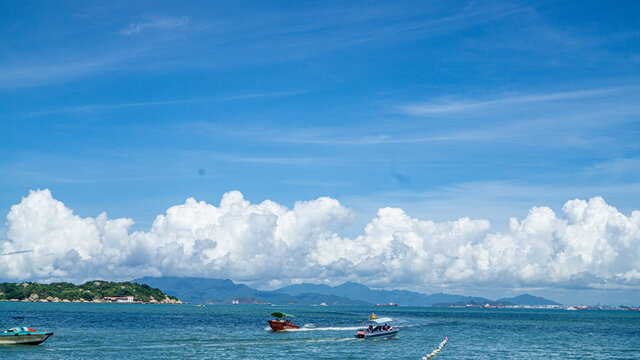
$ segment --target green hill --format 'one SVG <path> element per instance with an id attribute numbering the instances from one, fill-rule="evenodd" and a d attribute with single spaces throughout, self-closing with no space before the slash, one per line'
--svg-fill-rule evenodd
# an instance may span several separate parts
<path id="1" fill-rule="evenodd" d="M 540 297 L 534 296 L 530 294 L 523 294 L 518 296 L 510 298 L 503 298 L 496 301 L 501 302 L 507 302 L 512 303 L 518 305 L 562 305 L 557 302 Z"/>
<path id="2" fill-rule="evenodd" d="M 0 283 L 0 300 L 21 300 L 28 299 L 32 301 L 37 301 L 45 299 L 53 300 L 86 301 L 102 300 L 105 297 L 115 297 L 134 296 L 135 299 L 144 302 L 174 300 L 175 303 L 179 300 L 175 297 L 169 297 L 164 292 L 159 289 L 150 287 L 149 285 L 129 282 L 111 282 L 99 280 L 87 282 L 81 285 L 77 285 L 66 282 L 59 282 L 48 284 L 42 284 L 33 282 L 17 283 Z"/>

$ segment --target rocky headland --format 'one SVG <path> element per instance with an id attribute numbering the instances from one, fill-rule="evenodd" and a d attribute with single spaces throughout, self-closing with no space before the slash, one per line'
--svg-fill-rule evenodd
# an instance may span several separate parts
<path id="1" fill-rule="evenodd" d="M 169 296 L 159 289 L 143 284 L 128 282 L 112 282 L 100 280 L 93 280 L 80 285 L 65 282 L 60 282 L 48 284 L 43 284 L 34 282 L 12 283 L 0 283 L 0 301 L 44 302 L 65 303 L 137 303 L 160 304 L 178 304 L 182 303 L 177 297 Z"/>

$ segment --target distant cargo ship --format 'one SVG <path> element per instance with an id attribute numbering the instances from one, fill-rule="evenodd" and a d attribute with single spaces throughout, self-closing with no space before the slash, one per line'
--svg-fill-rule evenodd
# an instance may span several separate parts
<path id="1" fill-rule="evenodd" d="M 375 306 L 387 307 L 392 306 L 398 306 L 398 304 L 390 302 L 391 303 L 385 304 L 378 304 L 378 302 Z"/>

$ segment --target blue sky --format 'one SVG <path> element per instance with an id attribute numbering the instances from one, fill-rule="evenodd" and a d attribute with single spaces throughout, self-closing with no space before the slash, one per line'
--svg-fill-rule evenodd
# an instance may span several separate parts
<path id="1" fill-rule="evenodd" d="M 494 231 L 507 230 L 510 217 L 524 218 L 533 206 L 548 206 L 558 213 L 566 201 L 600 196 L 628 217 L 640 201 L 640 71 L 640 6 L 635 2 L 615 3 L 563 1 L 553 2 L 214 2 L 180 4 L 175 2 L 4 2 L 0 6 L 0 213 L 3 217 L 32 190 L 46 189 L 81 217 L 93 217 L 105 210 L 111 218 L 133 218 L 133 230 L 147 231 L 158 214 L 190 197 L 217 205 L 225 191 L 238 190 L 253 204 L 268 199 L 292 208 L 295 202 L 325 196 L 336 199 L 356 214 L 340 234 L 355 237 L 382 206 L 400 207 L 415 218 L 451 221 L 464 217 L 490 220 Z M 9 238 L 6 224 L 0 233 L 0 240 Z"/>

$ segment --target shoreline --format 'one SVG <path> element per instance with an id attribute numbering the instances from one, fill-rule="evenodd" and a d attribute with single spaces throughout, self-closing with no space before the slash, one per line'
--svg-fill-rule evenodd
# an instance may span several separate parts
<path id="1" fill-rule="evenodd" d="M 120 302 L 106 301 L 98 300 L 100 301 L 93 300 L 89 301 L 85 300 L 70 300 L 66 299 L 57 301 L 48 301 L 43 299 L 35 301 L 31 300 L 4 299 L 0 301 L 1 302 L 10 302 L 33 303 L 75 303 L 98 304 L 159 304 L 180 305 L 185 304 L 180 301 L 166 302 L 167 301 L 157 301 L 145 302 L 141 301 L 125 302 Z"/>
<path id="2" fill-rule="evenodd" d="M 132 301 L 114 301 L 101 299 L 89 300 L 82 299 L 78 300 L 60 299 L 56 298 L 50 299 L 31 299 L 27 298 L 25 299 L 0 299 L 0 302 L 14 302 L 37 303 L 82 303 L 105 304 L 177 304 L 183 304 L 180 300 L 168 299 L 160 301 L 155 300 L 147 301 L 136 300 Z"/>

